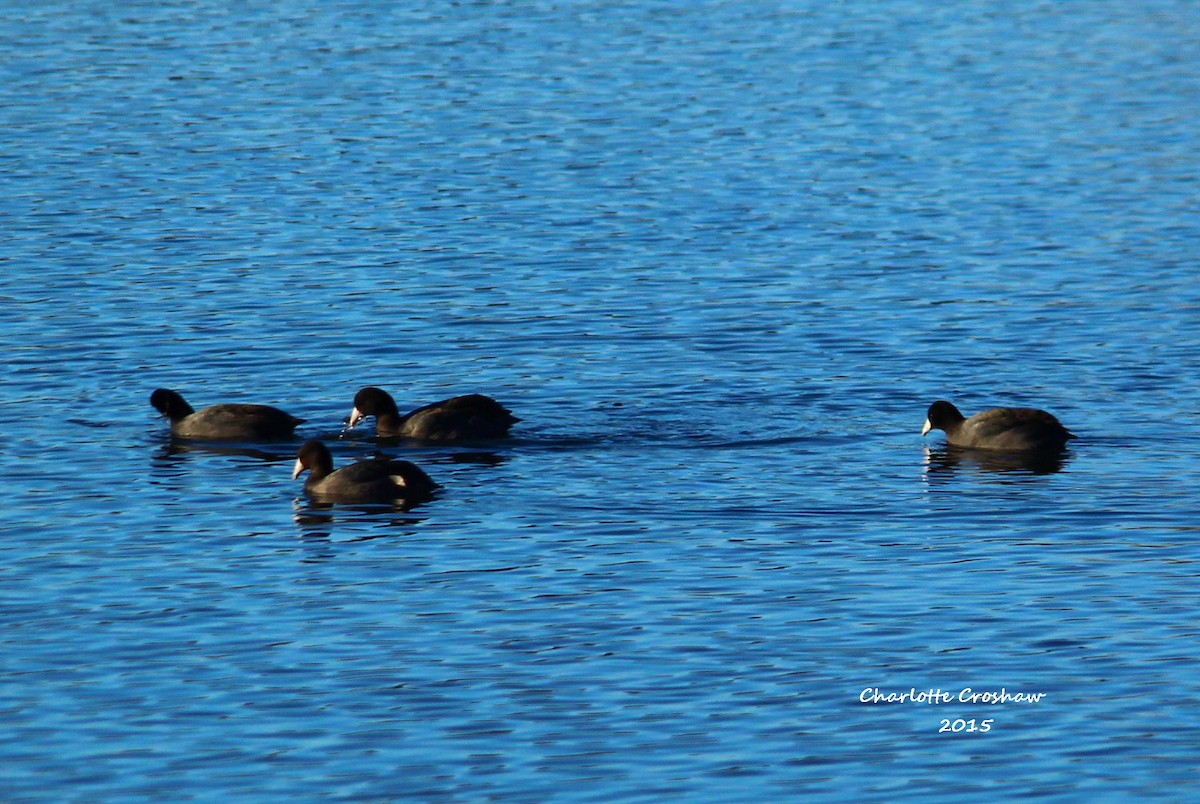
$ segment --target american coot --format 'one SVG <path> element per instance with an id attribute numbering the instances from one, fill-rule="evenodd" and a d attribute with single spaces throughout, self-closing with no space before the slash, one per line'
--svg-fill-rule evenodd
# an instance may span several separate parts
<path id="1" fill-rule="evenodd" d="M 296 426 L 305 421 L 274 407 L 254 404 L 218 404 L 195 411 L 177 391 L 159 388 L 150 395 L 150 404 L 171 421 L 171 430 L 174 435 L 187 438 L 222 440 L 271 440 L 291 437 Z"/>
<path id="2" fill-rule="evenodd" d="M 446 441 L 497 438 L 507 435 L 511 425 L 519 421 L 510 411 L 495 400 L 485 395 L 475 394 L 454 397 L 424 406 L 404 415 L 400 414 L 394 400 L 387 392 L 375 387 L 365 387 L 356 394 L 347 426 L 352 427 L 364 417 L 375 416 L 377 435 Z"/>
<path id="3" fill-rule="evenodd" d="M 315 498 L 333 502 L 388 502 L 401 499 L 412 500 L 428 497 L 438 486 L 421 468 L 406 460 L 369 459 L 334 470 L 331 452 L 320 440 L 309 440 L 300 449 L 292 473 L 293 480 L 308 469 L 309 475 L 304 484 L 305 491 Z"/>
<path id="4" fill-rule="evenodd" d="M 1056 417 L 1046 411 L 1030 408 L 998 408 L 983 411 L 967 418 L 950 402 L 938 400 L 932 404 L 921 432 L 922 437 L 932 429 L 944 430 L 949 445 L 965 448 L 1000 450 L 1016 452 L 1060 452 L 1074 435 L 1065 428 Z"/>

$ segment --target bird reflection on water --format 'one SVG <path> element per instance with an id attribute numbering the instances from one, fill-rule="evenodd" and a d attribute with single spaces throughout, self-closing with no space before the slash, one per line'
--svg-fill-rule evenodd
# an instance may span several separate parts
<path id="1" fill-rule="evenodd" d="M 1070 453 L 1025 453 L 963 448 L 950 445 L 937 447 L 924 446 L 924 470 L 927 480 L 946 479 L 962 472 L 975 474 L 988 473 L 1014 475 L 1046 475 L 1061 472 L 1070 461 Z"/>
<path id="2" fill-rule="evenodd" d="M 199 453 L 230 457 L 239 457 L 252 458 L 268 462 L 285 461 L 294 456 L 294 449 L 290 446 L 274 446 L 266 448 L 252 444 L 233 444 L 225 442 L 182 439 L 173 436 L 169 436 L 153 460 L 165 463 L 179 462 L 190 457 L 189 453 Z"/>
<path id="3" fill-rule="evenodd" d="M 382 525 L 404 529 L 413 529 L 426 519 L 426 515 L 409 513 L 429 502 L 429 498 L 412 500 L 399 498 L 389 503 L 378 503 L 340 504 L 315 500 L 310 497 L 298 496 L 293 503 L 293 520 L 303 529 L 305 537 L 331 537 L 330 528 L 338 522 L 355 521 L 359 522 L 374 521 Z M 370 538 L 403 536 L 405 532 L 388 530 Z"/>

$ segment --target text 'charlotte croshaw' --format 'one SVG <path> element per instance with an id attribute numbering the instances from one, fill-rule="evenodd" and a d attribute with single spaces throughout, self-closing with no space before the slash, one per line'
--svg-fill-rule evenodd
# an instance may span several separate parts
<path id="1" fill-rule="evenodd" d="M 1005 687 L 997 691 L 976 691 L 971 688 L 964 688 L 956 692 L 939 689 L 918 690 L 914 687 L 902 692 L 886 691 L 874 687 L 866 688 L 860 693 L 859 702 L 871 704 L 894 703 L 946 704 L 952 703 L 995 704 L 1016 703 L 1037 704 L 1045 697 L 1047 693 L 1009 692 Z"/>

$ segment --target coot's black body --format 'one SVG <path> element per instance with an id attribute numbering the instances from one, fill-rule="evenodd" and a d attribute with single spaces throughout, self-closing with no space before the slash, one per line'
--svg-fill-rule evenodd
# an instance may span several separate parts
<path id="1" fill-rule="evenodd" d="M 376 417 L 376 434 L 382 436 L 393 436 L 436 441 L 481 440 L 500 438 L 507 435 L 511 426 L 520 420 L 496 400 L 481 394 L 458 396 L 423 406 L 406 414 L 401 415 L 393 398 L 387 392 L 375 387 L 365 387 L 356 394 L 348 423 L 351 428 L 364 417 Z"/>
<path id="2" fill-rule="evenodd" d="M 406 460 L 369 459 L 334 470 L 331 452 L 321 441 L 310 440 L 300 448 L 292 473 L 293 480 L 306 470 L 310 473 L 304 484 L 305 491 L 313 497 L 323 501 L 353 503 L 388 502 L 402 499 L 412 501 L 427 498 L 439 486 L 421 468 Z"/>
<path id="3" fill-rule="evenodd" d="M 967 418 L 949 401 L 937 401 L 930 406 L 922 435 L 933 429 L 944 430 L 948 444 L 962 448 L 1044 453 L 1061 452 L 1074 436 L 1051 414 L 1043 410 L 1031 408 L 998 408 L 983 411 Z"/>
<path id="4" fill-rule="evenodd" d="M 278 408 L 266 405 L 235 403 L 218 404 L 195 411 L 177 391 L 159 388 L 151 394 L 150 401 L 153 407 L 170 420 L 172 433 L 180 438 L 251 441 L 278 440 L 292 437 L 295 428 L 306 420 L 293 416 Z"/>

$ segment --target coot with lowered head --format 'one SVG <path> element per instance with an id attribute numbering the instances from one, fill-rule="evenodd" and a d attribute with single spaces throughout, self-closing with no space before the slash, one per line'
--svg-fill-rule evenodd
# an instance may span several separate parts
<path id="1" fill-rule="evenodd" d="M 967 418 L 950 402 L 939 400 L 931 405 L 921 432 L 922 437 L 932 429 L 944 430 L 949 445 L 965 448 L 999 450 L 1018 452 L 1061 452 L 1069 440 L 1075 437 L 1051 414 L 1043 410 L 1030 408 L 998 408 L 986 410 Z"/>
<path id="2" fill-rule="evenodd" d="M 375 387 L 364 387 L 356 395 L 347 426 L 354 427 L 363 417 L 376 417 L 376 434 L 383 436 L 394 436 L 441 441 L 491 439 L 506 436 L 511 426 L 520 420 L 496 400 L 481 394 L 458 396 L 423 406 L 406 414 L 401 415 L 393 398 L 387 392 Z"/>
<path id="3" fill-rule="evenodd" d="M 177 391 L 160 388 L 151 393 L 150 404 L 170 421 L 172 433 L 178 437 L 199 439 L 255 441 L 285 439 L 291 437 L 296 426 L 305 421 L 272 406 L 254 404 L 232 403 L 217 404 L 195 411 Z"/>

